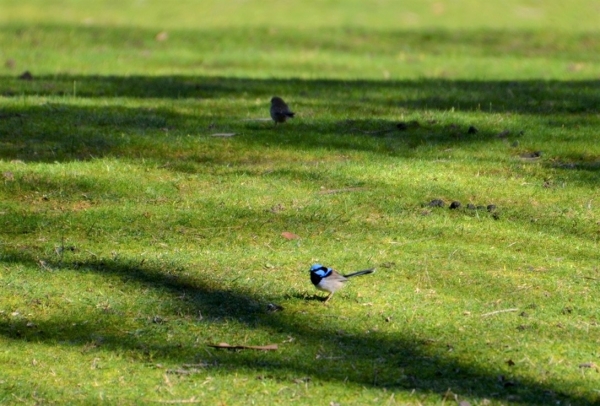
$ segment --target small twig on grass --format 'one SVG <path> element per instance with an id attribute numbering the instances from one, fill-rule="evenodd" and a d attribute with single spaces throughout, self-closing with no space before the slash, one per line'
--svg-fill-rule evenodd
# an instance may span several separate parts
<path id="1" fill-rule="evenodd" d="M 319 191 L 319 194 L 333 194 L 345 192 L 360 191 L 368 190 L 367 189 L 363 187 L 349 187 L 351 188 L 333 189 L 323 190 Z"/>
<path id="2" fill-rule="evenodd" d="M 217 362 L 215 361 L 211 363 L 205 362 L 203 362 L 191 364 L 182 364 L 182 367 L 185 368 L 204 368 L 212 366 L 217 366 Z"/>
<path id="3" fill-rule="evenodd" d="M 167 404 L 185 404 L 198 403 L 202 403 L 202 401 L 198 400 L 194 397 L 193 397 L 189 399 L 175 400 L 150 400 L 148 401 L 152 402 Z"/>
<path id="4" fill-rule="evenodd" d="M 411 243 L 414 243 L 422 241 L 435 239 L 438 237 L 425 237 L 427 238 L 423 238 L 402 242 L 392 241 L 388 243 L 390 244 L 403 245 Z"/>
<path id="5" fill-rule="evenodd" d="M 208 344 L 209 347 L 217 348 L 222 349 L 248 349 L 268 351 L 271 350 L 278 350 L 278 348 L 277 344 L 270 344 L 262 346 L 257 346 L 235 345 L 230 345 L 226 343 L 220 343 L 218 344 Z"/>
<path id="6" fill-rule="evenodd" d="M 316 359 L 331 360 L 335 360 L 344 359 L 344 357 L 342 356 L 323 356 L 319 354 L 317 354 Z"/>
<path id="7" fill-rule="evenodd" d="M 166 370 L 167 374 L 182 375 L 189 375 L 198 373 L 203 372 L 201 369 L 195 368 L 192 368 L 188 369 L 172 369 Z"/>
<path id="8" fill-rule="evenodd" d="M 486 317 L 497 314 L 511 312 L 515 312 L 519 310 L 518 308 L 510 308 L 512 309 L 507 309 L 499 310 L 487 313 L 481 315 L 481 317 Z"/>

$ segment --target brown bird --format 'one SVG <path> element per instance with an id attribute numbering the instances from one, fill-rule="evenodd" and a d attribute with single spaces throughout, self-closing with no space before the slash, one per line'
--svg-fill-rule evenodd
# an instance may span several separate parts
<path id="1" fill-rule="evenodd" d="M 290 111 L 288 105 L 279 97 L 274 96 L 271 100 L 270 114 L 276 125 L 279 123 L 283 123 L 289 118 L 293 118 L 295 113 Z"/>

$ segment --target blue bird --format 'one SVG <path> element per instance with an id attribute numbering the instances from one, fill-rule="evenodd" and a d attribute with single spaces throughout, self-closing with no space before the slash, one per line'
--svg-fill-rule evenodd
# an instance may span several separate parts
<path id="1" fill-rule="evenodd" d="M 325 300 L 325 304 L 329 301 L 335 292 L 344 286 L 345 282 L 351 277 L 373 273 L 375 268 L 360 271 L 346 275 L 342 275 L 335 271 L 334 269 L 326 267 L 320 264 L 313 264 L 310 269 L 310 277 L 313 284 L 317 289 L 329 292 L 329 296 Z"/>

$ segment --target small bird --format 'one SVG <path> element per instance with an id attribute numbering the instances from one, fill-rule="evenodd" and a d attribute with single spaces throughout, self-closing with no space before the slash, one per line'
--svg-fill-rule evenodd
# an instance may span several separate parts
<path id="1" fill-rule="evenodd" d="M 335 292 L 344 286 L 345 282 L 351 277 L 373 273 L 375 268 L 360 271 L 346 275 L 342 275 L 331 268 L 326 267 L 320 264 L 313 264 L 310 269 L 310 275 L 311 281 L 317 289 L 329 292 L 329 296 L 325 300 L 325 304 L 329 301 Z"/>
<path id="2" fill-rule="evenodd" d="M 271 100 L 270 114 L 276 125 L 279 123 L 284 123 L 288 118 L 293 118 L 295 113 L 290 111 L 288 105 L 284 102 L 282 98 L 274 96 Z"/>

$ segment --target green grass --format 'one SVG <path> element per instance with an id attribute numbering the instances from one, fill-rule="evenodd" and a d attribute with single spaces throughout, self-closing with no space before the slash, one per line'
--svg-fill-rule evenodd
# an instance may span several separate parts
<path id="1" fill-rule="evenodd" d="M 519 1 L 406 1 L 201 2 L 0 0 L 0 404 L 147 404 L 195 402 L 205 404 L 456 404 L 456 399 L 476 404 L 589 404 L 600 401 L 598 300 L 600 217 L 600 113 L 600 35 L 597 2 Z M 376 274 L 354 279 L 325 306 L 308 278 L 308 268 L 316 261 L 348 272 L 376 265 Z M 298 116 L 277 128 L 265 121 L 271 96 L 282 96 Z M 216 350 L 206 345 L 221 342 L 250 345 L 279 344 L 278 352 Z M 463 203 L 459 210 L 426 207 L 435 198 Z M 465 209 L 467 204 L 498 206 L 495 212 Z M 401 131 L 396 124 L 415 120 L 420 124 Z M 210 136 L 228 131 L 237 134 L 229 139 Z M 26 70 L 34 75 L 31 81 L 17 79 Z M 283 231 L 294 232 L 300 239 L 283 239 Z M 169 35 L 163 42 L 155 39 L 162 30 Z M 267 311 L 270 303 L 283 307 L 277 312 Z"/>

